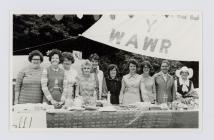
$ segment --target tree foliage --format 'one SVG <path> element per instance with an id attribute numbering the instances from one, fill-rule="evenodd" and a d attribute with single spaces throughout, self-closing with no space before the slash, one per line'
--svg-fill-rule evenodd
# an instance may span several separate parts
<path id="1" fill-rule="evenodd" d="M 100 56 L 100 66 L 106 75 L 108 64 L 116 64 L 119 68 L 121 76 L 128 73 L 128 68 L 127 63 L 130 58 L 135 58 L 140 64 L 147 59 L 153 65 L 152 75 L 160 70 L 162 59 L 158 58 L 135 54 L 121 50 L 116 49 L 97 42 L 80 38 L 75 40 L 71 44 L 70 42 L 58 45 L 48 45 L 38 48 L 26 49 L 34 46 L 72 37 L 77 36 L 85 31 L 99 19 L 102 15 L 85 15 L 81 18 L 78 18 L 77 15 L 64 15 L 59 18 L 56 18 L 55 15 L 13 15 L 13 50 L 15 55 L 27 54 L 34 49 L 38 49 L 44 53 L 50 48 L 56 48 L 62 50 L 66 48 L 66 51 L 72 51 L 74 48 L 78 50 L 83 52 L 86 58 L 92 53 L 98 53 Z M 175 76 L 175 71 L 184 65 L 193 68 L 194 72 L 194 76 L 192 79 L 194 83 L 195 87 L 198 87 L 199 67 L 199 62 L 183 62 L 170 60 L 171 66 L 169 71 L 171 75 Z M 141 71 L 140 69 L 137 70 Z"/>
<path id="2" fill-rule="evenodd" d="M 22 54 L 23 52 L 16 50 L 20 50 L 38 45 L 43 44 L 62 39 L 65 39 L 70 37 L 77 36 L 83 32 L 96 22 L 96 21 L 93 15 L 84 15 L 81 20 L 75 15 L 63 15 L 61 20 L 57 20 L 54 15 L 41 15 L 43 16 L 35 15 L 14 15 L 13 18 L 13 41 L 14 47 L 13 45 L 14 54 Z"/>

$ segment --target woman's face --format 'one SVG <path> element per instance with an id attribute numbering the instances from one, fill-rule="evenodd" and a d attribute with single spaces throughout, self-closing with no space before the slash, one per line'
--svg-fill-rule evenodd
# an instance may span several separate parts
<path id="1" fill-rule="evenodd" d="M 136 73 L 136 68 L 137 68 L 135 64 L 130 63 L 129 68 L 130 73 Z"/>
<path id="2" fill-rule="evenodd" d="M 40 67 L 41 61 L 40 56 L 35 56 L 37 55 L 33 56 L 31 62 L 34 68 Z"/>
<path id="3" fill-rule="evenodd" d="M 187 71 L 182 71 L 181 74 L 181 78 L 186 80 L 189 74 Z"/>
<path id="4" fill-rule="evenodd" d="M 98 64 L 98 60 L 96 60 L 92 59 L 91 61 L 93 69 L 97 68 L 99 63 Z"/>
<path id="5" fill-rule="evenodd" d="M 60 63 L 59 59 L 59 55 L 58 54 L 54 54 L 51 58 L 51 64 L 55 66 L 59 65 L 59 61 Z"/>
<path id="6" fill-rule="evenodd" d="M 149 74 L 150 70 L 149 66 L 145 65 L 143 68 L 143 73 L 145 74 Z"/>
<path id="7" fill-rule="evenodd" d="M 89 75 L 90 73 L 91 67 L 87 65 L 86 64 L 83 68 L 83 74 L 85 75 Z"/>
<path id="8" fill-rule="evenodd" d="M 66 58 L 64 58 L 63 65 L 64 69 L 69 70 L 71 66 L 72 63 L 71 60 L 70 60 Z"/>
<path id="9" fill-rule="evenodd" d="M 113 80 L 115 78 L 117 73 L 116 68 L 112 68 L 114 69 L 110 70 L 110 76 Z"/>

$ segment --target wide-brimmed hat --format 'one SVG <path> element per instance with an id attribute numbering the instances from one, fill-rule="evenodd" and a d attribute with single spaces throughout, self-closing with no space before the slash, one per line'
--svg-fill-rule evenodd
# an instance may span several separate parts
<path id="1" fill-rule="evenodd" d="M 191 68 L 189 68 L 185 66 L 184 67 L 180 68 L 182 69 L 176 70 L 176 76 L 180 78 L 181 76 L 181 72 L 188 72 L 188 74 L 189 74 L 187 78 L 189 79 L 192 78 L 193 74 L 193 69 Z"/>

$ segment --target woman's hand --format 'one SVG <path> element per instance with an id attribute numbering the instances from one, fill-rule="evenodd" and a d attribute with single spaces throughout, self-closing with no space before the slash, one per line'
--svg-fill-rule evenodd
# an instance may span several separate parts
<path id="1" fill-rule="evenodd" d="M 54 107 L 56 109 L 60 109 L 64 103 L 65 102 L 57 102 L 57 101 L 53 99 L 52 98 L 51 103 Z"/>
<path id="2" fill-rule="evenodd" d="M 53 99 L 50 101 L 53 106 L 54 104 L 54 106 L 58 104 L 59 103 L 55 100 Z"/>
<path id="3" fill-rule="evenodd" d="M 119 104 L 122 105 L 122 101 L 119 101 Z"/>
<path id="4" fill-rule="evenodd" d="M 176 92 L 176 99 L 182 99 L 182 95 L 180 93 Z"/>
<path id="5" fill-rule="evenodd" d="M 57 103 L 59 104 L 57 105 L 61 106 L 65 104 L 65 102 L 63 101 L 61 101 Z"/>

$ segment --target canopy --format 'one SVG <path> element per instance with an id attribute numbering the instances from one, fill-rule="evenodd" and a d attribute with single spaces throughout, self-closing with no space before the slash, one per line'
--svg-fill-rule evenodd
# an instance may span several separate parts
<path id="1" fill-rule="evenodd" d="M 148 56 L 161 58 L 166 59 L 185 61 L 198 61 L 201 59 L 202 51 L 202 28 L 201 15 L 199 14 L 194 15 L 190 14 L 182 15 L 175 14 L 177 15 L 144 14 L 129 15 L 127 14 L 119 14 L 115 15 L 104 15 L 91 27 L 82 34 L 86 38 L 103 43 L 116 48 L 135 53 Z"/>

